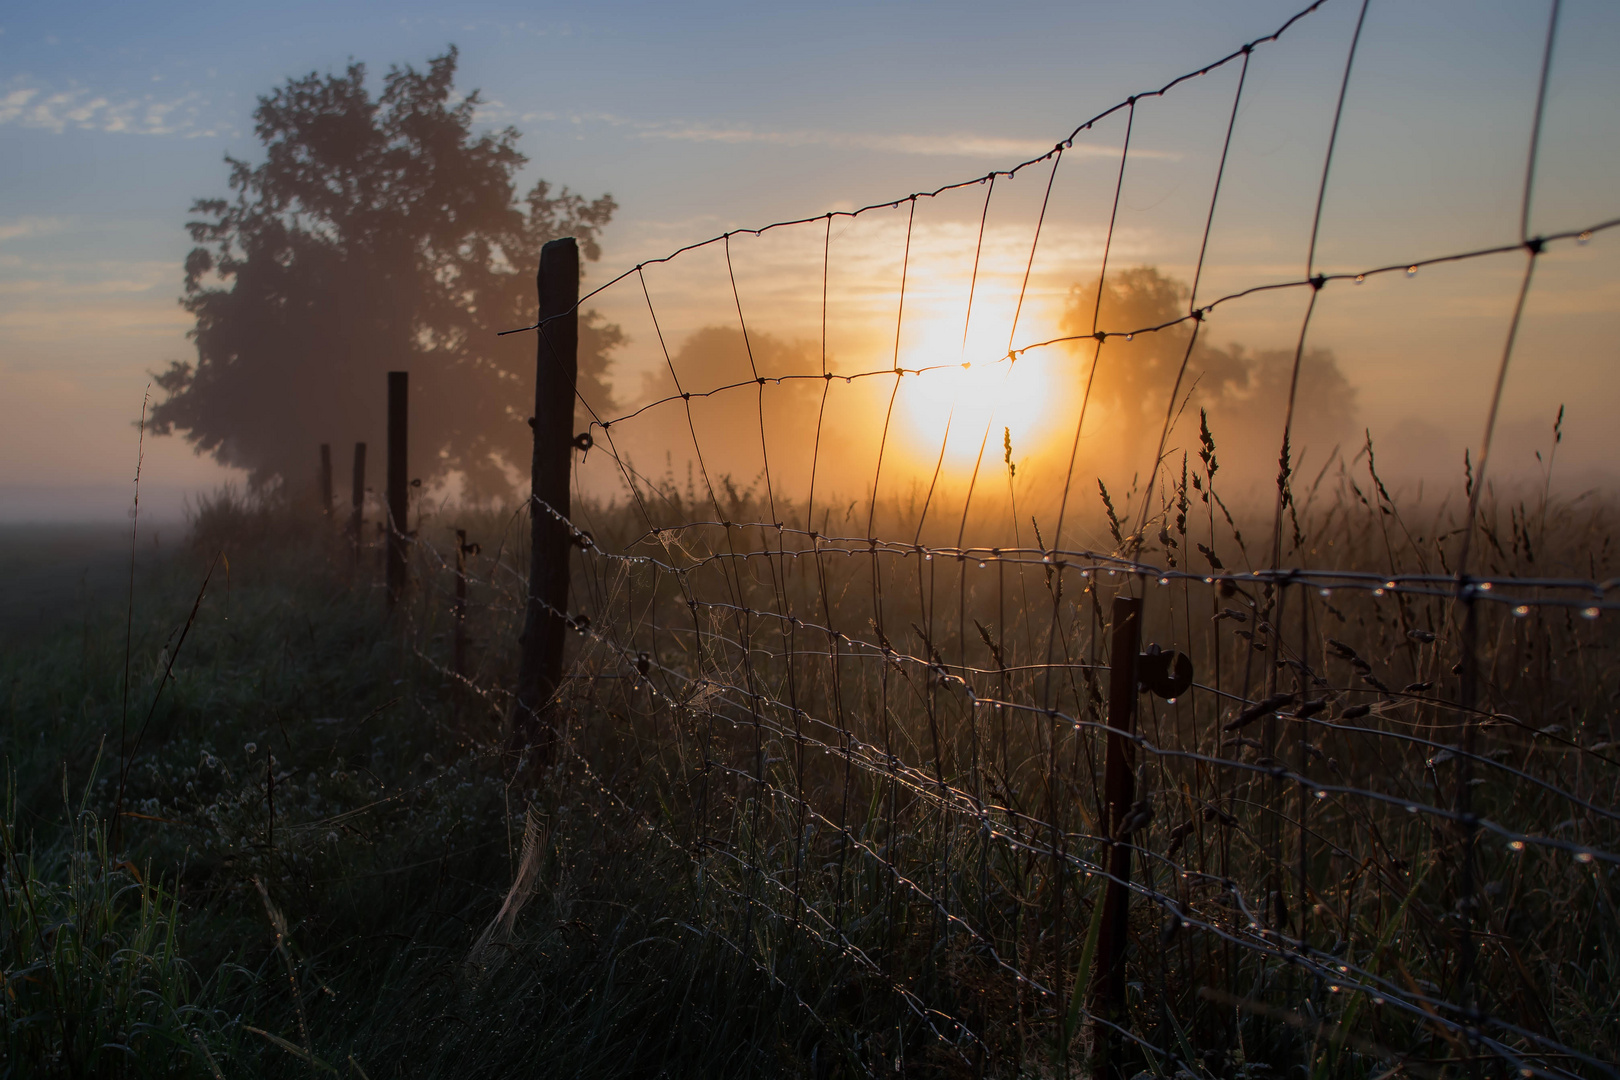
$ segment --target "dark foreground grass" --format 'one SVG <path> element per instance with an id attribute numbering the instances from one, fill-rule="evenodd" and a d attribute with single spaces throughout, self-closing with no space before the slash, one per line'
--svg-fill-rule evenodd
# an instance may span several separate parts
<path id="1" fill-rule="evenodd" d="M 125 715 L 123 607 L 112 604 L 83 624 L 7 652 L 1 674 L 7 694 L 0 749 L 6 776 L 0 1075 L 126 1076 L 155 1075 L 553 1076 L 760 1075 L 800 1072 L 831 1052 L 805 1040 L 805 1010 L 790 991 L 693 917 L 704 883 L 589 779 L 561 766 L 523 791 L 510 786 L 497 753 L 498 717 L 417 653 L 402 613 L 389 620 L 369 573 L 356 573 L 343 549 L 244 513 L 234 529 L 217 511 L 198 525 L 201 546 L 139 582 Z M 522 881 L 501 924 L 490 927 L 527 852 Z M 120 740 L 134 750 L 119 814 Z M 188 631 L 186 623 L 209 565 L 222 553 Z"/>
<path id="2" fill-rule="evenodd" d="M 452 676 L 444 521 L 420 526 L 411 596 L 387 615 L 372 551 L 357 561 L 325 521 L 225 497 L 199 507 L 191 550 L 139 581 L 128 665 L 121 604 L 4 654 L 4 1020 L 0 1075 L 691 1076 L 1085 1076 L 1088 937 L 1100 905 L 1100 711 L 1107 593 L 1145 593 L 1147 638 L 1191 652 L 1203 688 L 1177 706 L 1144 699 L 1139 790 L 1153 813 L 1134 838 L 1143 893 L 1130 908 L 1126 1027 L 1145 1042 L 1126 1073 L 1214 1080 L 1523 1074 L 1610 1077 L 1620 1005 L 1614 865 L 1590 854 L 1616 850 L 1614 623 L 1560 608 L 1482 616 L 1484 694 L 1473 753 L 1454 707 L 1461 637 L 1449 599 L 1175 585 L 942 558 L 884 568 L 843 548 L 776 559 L 789 572 L 722 579 L 718 551 L 772 552 L 781 537 L 763 526 L 653 533 L 626 507 L 580 506 L 599 546 L 577 557 L 574 609 L 591 617 L 573 644 L 553 767 L 518 771 L 501 750 L 522 582 L 515 522 L 466 514 L 459 523 L 486 546 L 476 561 L 467 678 Z M 1379 486 L 1372 500 L 1350 481 L 1326 509 L 1302 509 L 1295 556 L 1388 574 L 1442 567 L 1456 529 L 1439 510 L 1405 517 Z M 1493 575 L 1613 575 L 1608 505 L 1543 503 L 1482 514 L 1480 570 Z M 880 577 L 896 653 L 804 642 L 765 617 L 783 607 L 847 627 L 871 627 L 873 580 Z M 1248 563 L 1238 528 L 1181 481 L 1160 535 Z M 1565 846 L 1480 844 L 1466 873 L 1462 835 L 1420 806 L 1453 806 L 1464 792 L 1475 812 Z M 1234 729 L 1239 704 L 1281 686 L 1322 697 L 1308 724 L 1268 717 Z M 1483 1055 L 1442 1011 L 1475 999 L 1499 1051 Z M 1361 982 L 1360 990 L 1305 973 L 1286 954 L 1307 952 Z M 1086 723 L 1028 723 L 1036 699 Z M 727 518 L 762 521 L 759 505 L 736 496 Z M 668 496 L 670 529 L 702 514 Z M 1054 655 L 1072 676 L 1043 697 Z"/>

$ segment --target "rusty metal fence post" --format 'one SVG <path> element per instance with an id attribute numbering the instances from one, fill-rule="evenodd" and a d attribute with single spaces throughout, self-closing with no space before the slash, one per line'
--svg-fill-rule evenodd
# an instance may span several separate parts
<path id="1" fill-rule="evenodd" d="M 1090 990 L 1094 1015 L 1113 1024 L 1123 1024 L 1126 1018 L 1126 982 L 1125 959 L 1129 925 L 1129 883 L 1131 872 L 1131 851 L 1126 824 L 1133 812 L 1135 793 L 1133 729 L 1138 694 L 1142 599 L 1121 594 L 1113 599 L 1110 674 L 1104 788 L 1108 842 L 1102 912 Z M 1098 1023 L 1094 1031 L 1095 1075 L 1111 1075 L 1118 1071 L 1110 1028 Z"/>

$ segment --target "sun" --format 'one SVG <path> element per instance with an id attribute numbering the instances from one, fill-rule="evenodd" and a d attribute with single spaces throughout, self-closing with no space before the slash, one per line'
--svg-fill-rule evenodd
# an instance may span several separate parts
<path id="1" fill-rule="evenodd" d="M 1056 368 L 1059 356 L 1030 353 L 1018 359 L 961 361 L 962 354 L 974 355 L 971 348 L 964 350 L 959 335 L 953 343 L 948 329 L 940 329 L 902 352 L 901 365 L 914 373 L 904 376 L 895 401 L 896 420 L 907 447 L 919 466 L 931 467 L 937 462 L 953 473 L 969 472 L 982 455 L 984 463 L 1001 463 L 1004 433 L 1011 440 L 1015 461 L 1046 442 L 1063 413 L 1063 383 Z"/>

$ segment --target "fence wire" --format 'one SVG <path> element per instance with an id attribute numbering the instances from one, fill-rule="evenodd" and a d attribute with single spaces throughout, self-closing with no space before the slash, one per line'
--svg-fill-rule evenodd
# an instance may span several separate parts
<path id="1" fill-rule="evenodd" d="M 913 1060 L 998 1073 L 1091 1066 L 1202 1076 L 1261 1075 L 1265 1065 L 1339 1075 L 1616 1076 L 1620 739 L 1613 727 L 1611 517 L 1604 505 L 1542 503 L 1539 519 L 1494 501 L 1485 474 L 1526 295 L 1543 253 L 1614 229 L 1620 216 L 1544 236 L 1528 233 L 1536 154 L 1560 8 L 1549 11 L 1517 242 L 1334 273 L 1317 265 L 1318 230 L 1368 4 L 1361 3 L 1345 59 L 1301 277 L 1198 297 L 1252 57 L 1323 4 L 1212 64 L 1097 114 L 1041 156 L 987 176 L 863 208 L 734 231 L 640 264 L 585 296 L 638 295 L 674 390 L 610 416 L 586 406 L 592 437 L 575 461 L 607 461 L 620 485 L 607 495 L 581 477 L 567 512 L 535 500 L 528 511 L 563 522 L 577 542 L 570 611 L 552 611 L 577 632 L 565 685 L 545 712 L 563 754 L 705 883 L 700 929 L 787 989 L 814 1022 L 854 991 L 886 999 L 904 1019 L 872 1070 Z M 1317 297 L 1342 284 L 1519 252 L 1525 259 L 1461 516 L 1408 520 L 1367 453 L 1308 489 L 1297 478 L 1295 407 Z M 1184 315 L 1152 325 L 1105 326 L 1102 309 L 1138 104 L 1232 64 L 1240 65 Z M 882 495 L 901 386 L 958 368 L 1013 367 L 1032 353 L 1082 343 L 1091 351 L 1060 478 L 1026 522 L 1014 486 L 1010 427 L 999 466 L 987 421 L 972 466 L 946 476 L 946 432 L 916 474 L 921 498 L 903 507 Z M 997 181 L 1049 166 L 1003 354 L 906 368 L 901 350 L 918 201 L 983 184 L 961 334 L 964 356 Z M 1215 309 L 1284 289 L 1309 293 L 1295 338 L 1272 504 L 1245 518 L 1220 496 L 1215 438 L 1206 425 L 1185 453 L 1175 447 L 1198 335 Z M 1116 113 L 1125 118 L 1089 331 L 1029 341 L 1018 337 L 1055 178 L 1076 138 Z M 1161 389 L 1167 406 L 1147 476 L 1122 514 L 1102 484 L 1098 509 L 1083 490 L 1082 434 L 1109 343 L 1174 330 L 1188 336 Z M 827 360 L 828 290 L 834 220 L 887 209 L 905 211 L 891 363 L 838 371 Z M 804 370 L 762 366 L 732 251 L 733 237 L 820 229 L 820 358 Z M 679 370 L 646 270 L 717 249 L 748 375 L 709 385 Z M 773 473 L 773 394 L 820 383 L 806 497 Z M 857 437 L 829 397 L 834 385 L 891 379 L 866 475 L 821 473 L 829 447 Z M 468 563 L 477 606 L 515 626 L 526 605 L 525 571 L 511 536 Z M 626 448 L 640 426 L 674 413 L 695 467 L 687 487 L 647 476 Z M 740 489 L 713 418 L 693 406 L 714 398 L 758 426 L 758 482 Z M 1139 600 L 1141 649 L 1124 668 L 1110 650 L 1117 596 Z M 1126 750 L 1135 799 L 1112 809 L 1103 794 L 1112 737 Z M 421 536 L 417 564 L 436 589 L 455 575 L 456 560 Z M 1108 886 L 1129 895 L 1120 939 L 1101 942 Z M 1110 1002 L 1100 973 L 1111 946 L 1122 953 L 1124 998 Z M 509 708 L 501 686 L 455 671 L 497 713 Z M 1128 728 L 1108 708 L 1119 679 L 1135 709 Z M 610 762 L 581 731 L 605 727 L 620 748 Z M 1252 554 L 1241 533 L 1252 518 L 1266 539 Z M 1587 567 L 1588 577 L 1541 573 L 1545 566 Z M 1090 527 L 1110 536 L 1103 548 L 1080 541 Z"/>

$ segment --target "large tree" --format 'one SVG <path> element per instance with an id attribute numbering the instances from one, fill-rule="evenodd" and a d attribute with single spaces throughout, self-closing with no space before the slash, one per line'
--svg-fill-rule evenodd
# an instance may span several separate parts
<path id="1" fill-rule="evenodd" d="M 1235 463 L 1245 457 L 1268 468 L 1274 463 L 1280 443 L 1294 361 L 1293 349 L 1249 350 L 1237 343 L 1224 348 L 1210 345 L 1208 331 L 1202 332 L 1190 357 L 1186 351 L 1193 324 L 1184 321 L 1161 331 L 1109 337 L 1091 380 L 1092 401 L 1106 410 L 1114 436 L 1134 464 L 1153 451 L 1171 405 L 1170 396 L 1184 360 L 1188 363 L 1178 394 L 1190 397 L 1192 417 L 1205 407 L 1218 435 L 1240 453 L 1222 458 Z M 1072 286 L 1061 322 L 1064 333 L 1088 337 L 1096 328 L 1117 334 L 1173 322 L 1187 313 L 1189 286 L 1151 266 L 1110 272 L 1099 303 L 1097 280 Z M 1320 455 L 1355 434 L 1356 393 L 1330 349 L 1310 347 L 1301 357 L 1292 439 L 1295 450 L 1310 441 Z M 1095 348 L 1085 341 L 1076 350 L 1089 357 Z"/>
<path id="2" fill-rule="evenodd" d="M 391 67 L 374 98 L 358 62 L 339 75 L 311 73 L 261 97 L 254 115 L 265 158 L 258 165 L 227 157 L 233 198 L 196 201 L 182 305 L 195 316 L 196 363 L 175 363 L 156 379 L 167 396 L 153 410 L 154 431 L 181 432 L 200 452 L 247 471 L 254 485 L 300 487 L 312 475 L 318 443 L 381 442 L 387 370 L 407 369 L 412 375 L 411 458 L 413 475 L 429 481 L 459 471 L 475 493 L 505 493 L 513 476 L 526 471 L 534 365 L 532 336 L 496 337 L 496 331 L 532 322 L 536 304 L 533 278 L 541 245 L 556 236 L 575 235 L 587 260 L 600 258 L 599 235 L 617 207 L 609 194 L 590 200 L 539 181 L 519 200 L 514 178 L 525 162 L 515 129 L 476 131 L 477 92 L 455 97 L 456 50 L 452 47 L 422 70 Z M 598 410 L 611 402 L 606 370 L 620 331 L 587 312 L 581 324 L 580 389 Z"/>

